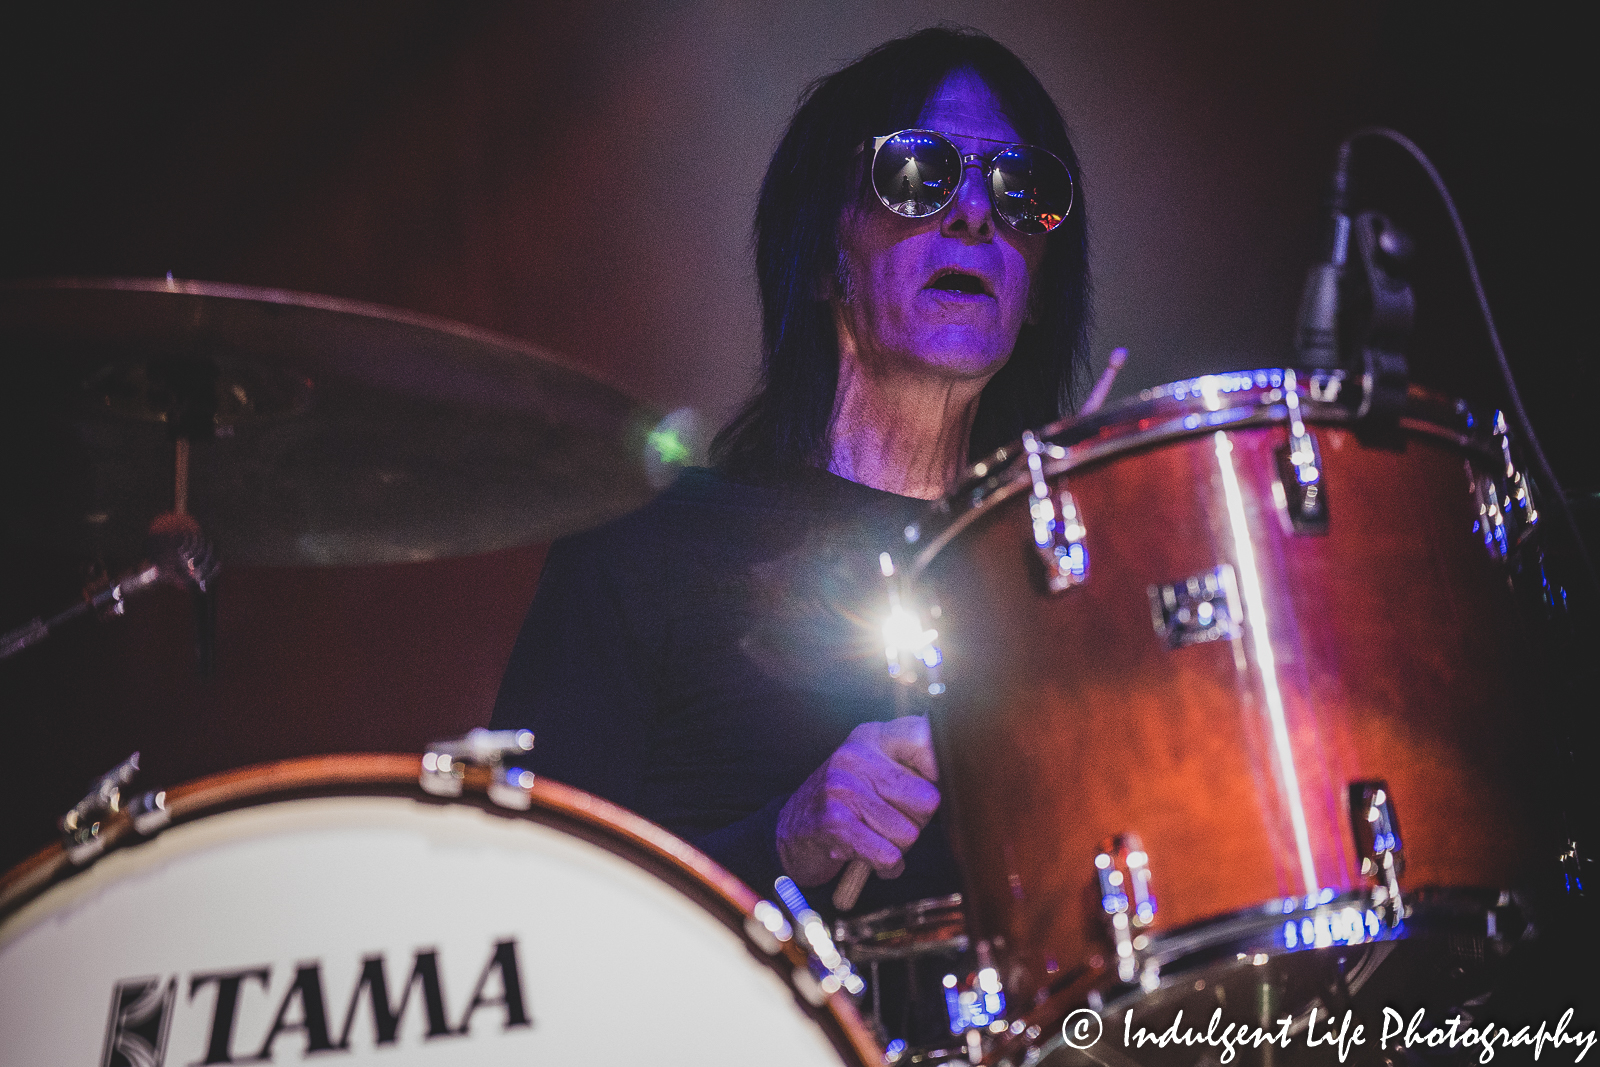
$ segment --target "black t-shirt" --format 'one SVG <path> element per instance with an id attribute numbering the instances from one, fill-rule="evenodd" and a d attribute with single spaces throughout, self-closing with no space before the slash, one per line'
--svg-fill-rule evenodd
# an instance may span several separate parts
<path id="1" fill-rule="evenodd" d="M 537 737 L 529 768 L 625 806 L 688 840 L 766 896 L 781 871 L 775 836 L 779 811 L 793 792 L 861 723 L 895 718 L 897 685 L 887 677 L 881 626 L 887 600 L 877 556 L 928 503 L 886 493 L 816 470 L 799 470 L 758 486 L 737 482 L 713 471 L 693 469 L 647 506 L 603 527 L 557 541 L 550 550 L 537 593 L 507 667 L 492 720 L 496 728 L 529 727 Z M 960 884 L 938 816 L 906 855 L 907 870 L 898 880 L 870 879 L 857 911 L 956 892 Z M 807 891 L 814 906 L 823 904 L 831 889 Z"/>

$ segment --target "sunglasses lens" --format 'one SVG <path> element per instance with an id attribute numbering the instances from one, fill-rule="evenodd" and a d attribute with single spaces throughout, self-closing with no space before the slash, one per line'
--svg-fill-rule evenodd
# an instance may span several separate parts
<path id="1" fill-rule="evenodd" d="M 991 191 L 996 212 L 1013 228 L 1024 234 L 1045 233 L 1059 226 L 1070 210 L 1073 200 L 1073 182 L 1065 166 L 1052 153 L 1022 145 L 1014 145 L 1007 148 L 995 157 L 990 175 Z"/>
<path id="2" fill-rule="evenodd" d="M 889 209 L 905 217 L 920 218 L 935 214 L 950 202 L 960 182 L 962 171 L 961 157 L 949 140 L 937 135 L 920 131 L 904 131 L 888 138 L 877 151 L 873 161 L 872 178 L 875 191 Z"/>

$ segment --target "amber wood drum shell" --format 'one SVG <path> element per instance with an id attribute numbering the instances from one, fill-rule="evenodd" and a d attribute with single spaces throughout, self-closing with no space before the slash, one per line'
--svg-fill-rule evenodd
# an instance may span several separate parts
<path id="1" fill-rule="evenodd" d="M 1109 950 L 1093 862 L 1102 838 L 1131 831 L 1143 839 L 1159 909 L 1151 933 L 1160 933 L 1308 891 L 1274 763 L 1264 673 L 1277 684 L 1299 781 L 1316 884 L 1341 890 L 1365 886 L 1352 840 L 1346 785 L 1371 778 L 1388 782 L 1403 832 L 1406 886 L 1504 886 L 1518 882 L 1537 852 L 1517 723 L 1526 706 L 1524 647 L 1503 561 L 1486 551 L 1469 470 L 1492 468 L 1493 454 L 1415 420 L 1386 446 L 1365 443 L 1346 425 L 1314 422 L 1331 520 L 1324 534 L 1296 534 L 1286 519 L 1275 453 L 1289 437 L 1285 421 L 1141 442 L 1136 430 L 1152 412 L 1133 408 L 1127 445 L 1051 476 L 1052 494 L 1069 488 L 1086 528 L 1089 574 L 1085 585 L 1050 595 L 1040 584 L 1025 489 L 982 509 L 913 574 L 916 597 L 937 606 L 945 692 L 930 701 L 947 821 L 964 877 L 971 933 L 993 945 L 1010 1000 L 1021 1009 L 1105 966 Z M 1274 662 L 1265 673 L 1251 619 L 1236 638 L 1173 648 L 1155 632 L 1149 588 L 1230 565 L 1243 572 L 1234 526 L 1243 514 Z M 1231 518 L 1224 465 L 1230 464 L 1239 494 Z"/>

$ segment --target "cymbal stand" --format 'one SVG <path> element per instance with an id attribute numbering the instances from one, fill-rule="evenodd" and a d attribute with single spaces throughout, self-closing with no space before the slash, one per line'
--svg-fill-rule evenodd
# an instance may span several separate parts
<path id="1" fill-rule="evenodd" d="M 197 619 L 197 669 L 202 676 L 210 676 L 214 669 L 215 596 L 213 583 L 221 567 L 209 542 L 202 535 L 198 524 L 187 512 L 189 440 L 180 436 L 175 443 L 174 511 L 160 515 L 152 522 L 147 543 L 148 561 L 99 592 L 88 594 L 79 602 L 49 618 L 37 617 L 0 637 L 0 662 L 43 640 L 67 624 L 85 615 L 123 615 L 128 597 L 162 581 L 191 590 Z"/>

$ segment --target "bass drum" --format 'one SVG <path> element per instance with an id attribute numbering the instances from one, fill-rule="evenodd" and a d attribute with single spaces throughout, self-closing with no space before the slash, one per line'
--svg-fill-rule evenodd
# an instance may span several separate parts
<path id="1" fill-rule="evenodd" d="M 900 610 L 928 643 L 894 662 L 925 693 L 974 947 L 997 966 L 1014 1018 L 1049 1030 L 1073 1003 L 1166 1005 L 1203 1019 L 1219 1008 L 1247 1015 L 1355 995 L 1396 940 L 1433 932 L 1468 958 L 1494 957 L 1527 926 L 1516 892 L 1558 854 L 1537 785 L 1532 656 L 1509 581 L 1528 560 L 1537 517 L 1499 419 L 1474 419 L 1464 405 L 1415 390 L 1399 424 L 1380 434 L 1353 423 L 1336 374 L 1262 370 L 1170 383 L 1118 408 L 1049 429 L 975 466 L 969 481 L 910 529 L 897 552 Z M 1249 973 L 1237 990 L 1223 971 L 1239 965 Z M 1428 962 L 1453 974 L 1455 959 Z"/>
<path id="2" fill-rule="evenodd" d="M 684 842 L 607 802 L 545 779 L 494 793 L 485 770 L 468 771 L 462 798 L 442 800 L 421 789 L 416 756 L 372 755 L 297 760 L 203 779 L 165 794 L 168 825 L 146 841 L 126 813 L 106 820 L 104 857 L 77 873 L 60 847 L 45 851 L 10 874 L 0 888 L 0 1057 L 7 1067 L 99 1064 L 103 1067 L 169 1067 L 246 1061 L 411 1064 L 678 1063 L 865 1067 L 880 1056 L 843 993 L 824 993 L 775 908 Z"/>

